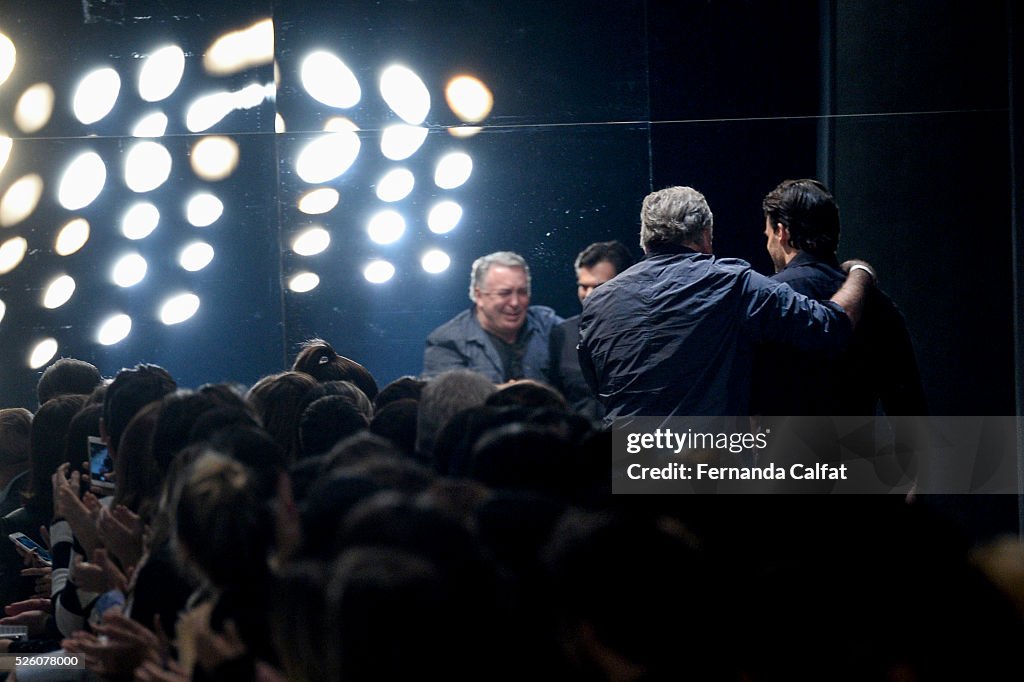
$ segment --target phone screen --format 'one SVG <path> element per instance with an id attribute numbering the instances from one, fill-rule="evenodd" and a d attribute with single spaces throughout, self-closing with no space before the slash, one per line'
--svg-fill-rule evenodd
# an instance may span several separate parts
<path id="1" fill-rule="evenodd" d="M 9 534 L 9 538 L 29 551 L 36 550 L 39 557 L 45 564 L 52 565 L 52 555 L 40 545 L 27 536 L 21 533 Z"/>
<path id="2" fill-rule="evenodd" d="M 105 482 L 112 483 L 113 462 L 110 457 L 109 450 L 102 440 L 96 437 L 89 437 L 89 466 L 91 479 L 95 482 Z"/>

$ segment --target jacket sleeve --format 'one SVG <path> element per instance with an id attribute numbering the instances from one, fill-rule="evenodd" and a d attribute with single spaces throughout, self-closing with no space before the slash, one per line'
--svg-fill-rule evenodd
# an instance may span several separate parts
<path id="1" fill-rule="evenodd" d="M 469 367 L 468 358 L 457 349 L 455 340 L 449 339 L 439 339 L 432 336 L 427 339 L 424 355 L 423 371 L 420 378 L 427 379 L 452 369 Z"/>

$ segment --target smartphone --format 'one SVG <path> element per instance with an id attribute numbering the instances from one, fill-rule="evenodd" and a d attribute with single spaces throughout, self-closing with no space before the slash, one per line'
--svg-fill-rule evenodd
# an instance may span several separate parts
<path id="1" fill-rule="evenodd" d="M 50 552 L 23 533 L 15 532 L 8 535 L 12 542 L 19 545 L 29 551 L 36 550 L 37 555 L 44 564 L 48 566 L 52 566 L 52 556 Z"/>
<path id="2" fill-rule="evenodd" d="M 88 439 L 89 454 L 89 470 L 91 486 L 103 492 L 110 492 L 114 490 L 113 463 L 107 447 L 100 438 L 91 435 Z"/>

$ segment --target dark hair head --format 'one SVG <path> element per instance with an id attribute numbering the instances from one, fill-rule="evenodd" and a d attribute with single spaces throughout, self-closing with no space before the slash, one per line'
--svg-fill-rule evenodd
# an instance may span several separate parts
<path id="1" fill-rule="evenodd" d="M 287 455 L 289 461 L 293 461 L 299 451 L 299 424 L 302 413 L 313 397 L 312 391 L 318 384 L 308 373 L 297 371 L 288 371 L 264 377 L 255 383 L 247 394 L 247 398 L 254 408 L 263 426 Z"/>
<path id="2" fill-rule="evenodd" d="M 164 477 L 157 466 L 152 454 L 153 436 L 160 413 L 161 402 L 154 401 L 141 408 L 128 424 L 122 436 L 122 446 L 114 461 L 116 488 L 114 504 L 120 504 L 141 515 L 147 522 L 155 511 Z"/>
<path id="3" fill-rule="evenodd" d="M 303 412 L 300 422 L 301 457 L 305 457 L 321 455 L 327 452 L 338 442 L 367 428 L 368 421 L 365 415 L 358 410 L 346 396 L 330 395 L 319 398 L 311 403 Z"/>
<path id="4" fill-rule="evenodd" d="M 484 404 L 488 406 L 501 407 L 513 407 L 542 408 L 564 412 L 572 412 L 570 407 L 563 396 L 554 389 L 537 381 L 529 380 L 521 380 L 502 388 L 488 396 Z"/>
<path id="5" fill-rule="evenodd" d="M 419 400 L 423 389 L 427 382 L 411 376 L 403 376 L 386 385 L 373 400 L 373 406 L 375 411 L 379 410 L 389 403 L 394 401 L 406 399 Z"/>
<path id="6" fill-rule="evenodd" d="M 52 510 L 52 494 L 51 477 L 60 465 L 67 461 L 65 457 L 67 436 L 73 418 L 85 403 L 86 395 L 63 395 L 49 400 L 40 407 L 32 421 L 30 440 L 31 459 L 30 480 L 24 495 L 25 505 L 41 511 Z"/>
<path id="7" fill-rule="evenodd" d="M 764 212 L 774 231 L 781 222 L 790 233 L 789 246 L 820 257 L 833 257 L 836 251 L 840 236 L 839 210 L 834 198 L 825 185 L 814 179 L 785 180 L 765 196 L 762 204 Z"/>
<path id="8" fill-rule="evenodd" d="M 100 421 L 102 414 L 102 404 L 90 403 L 86 401 L 72 419 L 69 425 L 65 449 L 65 460 L 71 463 L 75 468 L 89 457 L 88 437 L 100 437 Z"/>
<path id="9" fill-rule="evenodd" d="M 177 384 L 165 369 L 153 364 L 138 364 L 133 368 L 120 370 L 107 388 L 104 400 L 103 420 L 111 451 L 116 455 L 124 429 L 135 414 L 145 405 L 161 398 L 177 389 Z"/>
<path id="10" fill-rule="evenodd" d="M 157 466 L 162 473 L 166 473 L 176 453 L 192 442 L 190 437 L 194 427 L 202 416 L 214 410 L 225 406 L 221 395 L 214 392 L 199 392 L 185 389 L 177 391 L 164 397 L 161 402 L 161 408 L 153 438 L 152 455 Z M 239 407 L 232 402 L 229 406 L 234 409 Z"/>
<path id="11" fill-rule="evenodd" d="M 33 416 L 31 412 L 24 408 L 7 408 L 0 410 L 0 467 L 27 465 L 30 457 L 30 442 L 31 424 Z"/>
<path id="12" fill-rule="evenodd" d="M 577 270 L 581 268 L 591 268 L 599 262 L 609 262 L 615 269 L 617 275 L 635 263 L 633 255 L 625 245 L 616 240 L 603 242 L 596 242 L 589 245 L 579 253 L 575 261 L 574 266 Z"/>
<path id="13" fill-rule="evenodd" d="M 88 362 L 72 358 L 60 358 L 43 372 L 37 384 L 37 396 L 40 405 L 57 396 L 73 394 L 89 395 L 102 381 L 102 377 L 97 367 Z"/>
<path id="14" fill-rule="evenodd" d="M 387 438 L 405 453 L 411 456 L 415 454 L 418 407 L 418 401 L 411 399 L 402 399 L 388 403 L 374 415 L 369 427 L 371 433 Z"/>
<path id="15" fill-rule="evenodd" d="M 329 343 L 321 339 L 314 338 L 303 343 L 291 370 L 304 372 L 321 382 L 339 380 L 350 381 L 366 394 L 371 401 L 378 393 L 378 387 L 372 375 L 364 366 L 353 360 L 338 354 Z"/>

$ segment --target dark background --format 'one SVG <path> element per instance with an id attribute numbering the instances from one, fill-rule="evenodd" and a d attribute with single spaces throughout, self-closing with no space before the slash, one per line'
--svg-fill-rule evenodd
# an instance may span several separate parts
<path id="1" fill-rule="evenodd" d="M 94 361 L 106 375 L 142 360 L 162 363 L 186 386 L 227 379 L 248 383 L 289 366 L 300 341 L 317 334 L 369 367 L 381 383 L 419 371 L 424 336 L 465 307 L 469 265 L 476 256 L 501 248 L 521 252 L 533 269 L 534 300 L 568 316 L 578 312 L 571 260 L 588 242 L 617 238 L 637 248 L 638 203 L 650 190 L 685 183 L 704 191 L 716 216 L 716 253 L 744 258 L 766 273 L 761 197 L 785 177 L 819 177 L 832 187 L 843 213 L 841 256 L 868 259 L 908 319 L 933 413 L 1005 415 L 1019 413 L 1021 247 L 1019 210 L 1020 110 L 1012 67 L 1021 14 L 1011 3 L 957 0 L 851 1 L 524 2 L 320 1 L 258 2 L 86 1 L 90 22 L 78 0 L 0 1 L 0 28 L 18 45 L 18 67 L 0 90 L 0 128 L 15 137 L 15 151 L 0 177 L 0 192 L 25 172 L 40 172 L 47 181 L 43 200 L 29 221 L 0 231 L 0 241 L 19 234 L 30 240 L 30 254 L 19 268 L 0 278 L 7 313 L 0 325 L 0 404 L 32 406 L 38 373 L 25 365 L 29 347 L 44 335 L 58 338 L 61 354 Z M 147 242 L 152 273 L 140 287 L 119 291 L 103 278 L 113 253 L 124 242 L 115 228 L 131 193 L 116 181 L 130 126 L 142 114 L 159 107 L 172 118 L 165 142 L 175 158 L 172 180 L 151 197 L 171 205 L 202 186 L 185 161 L 195 139 L 183 126 L 186 103 L 205 90 L 274 80 L 270 64 L 224 79 L 203 74 L 200 57 L 216 36 L 271 15 L 275 21 L 277 100 L 229 116 L 207 133 L 229 134 L 243 149 L 240 170 L 217 185 L 226 214 L 204 233 L 219 254 L 208 270 L 187 275 L 173 266 L 172 250 L 194 227 L 169 217 Z M 406 237 L 384 248 L 367 240 L 363 225 L 379 204 L 373 183 L 390 166 L 377 147 L 381 126 L 397 121 L 375 89 L 379 71 L 395 60 L 417 71 L 432 95 L 428 142 L 406 165 L 417 177 L 416 191 L 398 207 L 408 218 Z M 295 153 L 330 117 L 341 114 L 358 123 L 363 146 L 353 170 L 332 183 L 342 194 L 340 206 L 326 216 L 304 216 L 294 206 L 307 187 L 294 173 Z M 82 212 L 93 224 L 93 238 L 81 253 L 63 260 L 52 252 L 52 236 L 71 216 L 55 203 L 58 172 L 74 152 L 96 149 L 108 164 L 107 190 Z M 317 47 L 334 51 L 353 69 L 364 91 L 363 101 L 351 110 L 335 111 L 305 95 L 298 77 L 300 59 Z M 184 81 L 172 98 L 155 106 L 141 103 L 132 86 L 140 58 L 169 40 L 183 46 L 189 58 Z M 464 71 L 479 76 L 495 94 L 495 106 L 479 136 L 456 140 L 445 129 L 458 122 L 443 102 L 444 82 Z M 122 74 L 122 94 L 113 113 L 93 126 L 81 126 L 70 114 L 70 94 L 76 80 L 97 65 L 112 65 Z M 19 93 L 38 80 L 50 82 L 58 93 L 54 117 L 40 133 L 18 137 L 10 116 Z M 472 154 L 475 171 L 466 186 L 443 193 L 428 180 L 435 160 L 454 149 Z M 203 299 L 199 315 L 178 327 L 163 327 L 152 314 L 160 297 L 185 286 Z M 92 341 L 96 322 L 114 308 L 133 314 L 135 329 L 125 342 L 106 349 Z M 426 209 L 444 195 L 462 203 L 466 212 L 457 230 L 440 237 L 425 229 Z M 317 222 L 332 231 L 332 246 L 318 257 L 302 258 L 287 250 L 295 230 Z M 69 305 L 47 312 L 37 304 L 43 284 L 60 271 L 75 275 L 80 287 Z M 361 276 L 362 263 L 375 256 L 388 257 L 399 271 L 387 285 L 369 285 Z M 437 245 L 452 255 L 451 269 L 437 277 L 418 267 L 420 251 Z M 290 293 L 281 284 L 299 268 L 318 271 L 322 285 L 307 294 Z M 274 134 L 274 114 L 287 121 L 287 133 Z"/>

